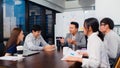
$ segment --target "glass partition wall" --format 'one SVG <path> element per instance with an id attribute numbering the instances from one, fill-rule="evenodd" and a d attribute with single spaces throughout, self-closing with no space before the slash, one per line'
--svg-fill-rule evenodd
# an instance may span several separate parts
<path id="1" fill-rule="evenodd" d="M 12 29 L 16 27 L 23 28 L 21 29 L 25 32 L 26 30 L 25 27 L 26 29 L 25 24 L 25 1 L 23 0 L 3 0 L 3 33 L 4 37 L 3 35 L 4 38 L 9 38 L 10 34 Z"/>
<path id="2" fill-rule="evenodd" d="M 2 8 L 1 6 L 2 10 L 0 11 L 3 11 L 3 15 L 0 15 L 1 16 L 3 17 L 1 18 L 0 19 L 4 20 L 3 21 L 2 25 L 3 24 L 1 28 L 3 28 L 1 32 L 2 36 L 3 34 L 4 41 L 7 41 L 10 35 L 12 29 L 16 27 L 18 27 L 22 29 L 24 31 L 25 35 L 25 36 L 29 33 L 31 32 L 31 27 L 32 29 L 33 24 L 37 24 L 41 26 L 42 28 L 42 35 L 45 40 L 50 44 L 54 44 L 54 32 L 55 18 L 55 14 L 58 12 L 54 10 L 49 8 L 35 3 L 28 0 L 2 0 Z"/>
<path id="3" fill-rule="evenodd" d="M 54 42 L 54 31 L 55 19 L 55 15 L 56 11 L 53 10 L 43 6 L 37 4 L 32 2 L 29 2 L 29 17 L 28 15 L 29 19 L 29 28 L 30 26 L 29 31 L 31 31 L 31 28 L 33 24 L 37 24 L 41 26 L 42 30 L 42 35 L 46 41 L 50 44 L 53 44 Z"/>

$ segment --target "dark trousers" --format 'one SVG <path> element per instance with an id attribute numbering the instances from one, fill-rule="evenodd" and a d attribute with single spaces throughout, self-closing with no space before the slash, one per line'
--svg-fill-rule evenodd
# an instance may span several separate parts
<path id="1" fill-rule="evenodd" d="M 110 68 L 114 68 L 115 60 L 114 58 L 109 58 Z"/>

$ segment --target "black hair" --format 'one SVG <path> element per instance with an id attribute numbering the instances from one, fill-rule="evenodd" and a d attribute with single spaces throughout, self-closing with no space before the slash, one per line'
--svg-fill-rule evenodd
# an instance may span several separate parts
<path id="1" fill-rule="evenodd" d="M 41 31 L 41 29 L 40 25 L 36 25 L 36 24 L 32 26 L 32 30 L 36 32 L 37 31 Z"/>
<path id="2" fill-rule="evenodd" d="M 102 23 L 106 24 L 104 25 L 108 24 L 110 29 L 113 29 L 114 27 L 114 23 L 112 19 L 108 18 L 104 18 L 100 21 L 100 25 Z"/>
<path id="3" fill-rule="evenodd" d="M 97 19 L 95 18 L 87 18 L 89 19 L 85 19 L 84 24 L 84 28 L 85 26 L 88 30 L 90 26 L 91 27 L 93 32 L 97 32 L 98 31 L 99 32 L 98 36 L 103 42 L 104 38 L 104 34 L 103 36 L 102 32 L 99 31 L 99 23 Z"/>
<path id="4" fill-rule="evenodd" d="M 76 22 L 71 22 L 72 25 L 75 25 L 75 28 L 79 28 L 79 24 Z"/>

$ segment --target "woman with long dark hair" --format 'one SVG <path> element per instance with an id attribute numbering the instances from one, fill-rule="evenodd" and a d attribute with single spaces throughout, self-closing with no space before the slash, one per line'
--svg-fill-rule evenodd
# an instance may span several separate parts
<path id="1" fill-rule="evenodd" d="M 23 31 L 19 28 L 14 28 L 11 33 L 10 37 L 6 45 L 5 52 L 5 56 L 9 56 L 12 55 L 17 52 L 16 46 L 19 45 L 20 42 L 23 41 L 24 36 Z"/>
<path id="2" fill-rule="evenodd" d="M 87 48 L 87 52 L 79 53 L 83 55 L 84 57 L 84 55 L 89 57 L 87 58 L 82 58 L 70 56 L 65 59 L 68 61 L 74 61 L 81 62 L 82 63 L 82 67 L 89 68 L 109 68 L 110 67 L 107 54 L 106 55 L 106 50 L 105 50 L 103 42 L 102 43 L 103 38 L 103 34 L 100 32 L 99 31 L 99 23 L 97 19 L 95 18 L 89 18 L 85 20 L 84 23 L 84 33 L 88 38 Z"/>

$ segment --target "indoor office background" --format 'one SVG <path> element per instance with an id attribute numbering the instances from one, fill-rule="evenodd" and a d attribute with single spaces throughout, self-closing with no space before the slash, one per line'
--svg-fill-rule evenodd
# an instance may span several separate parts
<path id="1" fill-rule="evenodd" d="M 69 25 L 71 21 L 75 21 L 79 23 L 80 29 L 79 27 L 79 31 L 83 32 L 83 24 L 85 19 L 90 17 L 94 17 L 98 19 L 99 21 L 105 17 L 109 17 L 114 21 L 115 25 L 114 31 L 120 36 L 120 0 L 0 0 L 0 56 L 3 56 L 4 54 L 4 49 L 7 41 L 8 41 L 11 32 L 14 27 L 18 27 L 22 29 L 24 32 L 25 36 L 29 33 L 31 32 L 32 25 L 35 24 L 41 25 L 42 29 L 42 35 L 46 42 L 47 42 L 50 44 L 55 44 L 55 45 L 61 41 L 58 41 L 58 38 L 65 37 L 66 37 L 66 33 L 70 32 L 69 31 Z M 31 55 L 29 56 L 28 54 L 22 62 L 16 61 L 12 61 L 0 60 L 0 68 L 23 68 L 80 68 L 80 64 L 77 64 L 78 67 L 76 67 L 76 62 L 75 64 L 68 62 L 68 63 L 61 60 L 61 59 L 63 56 L 63 52 L 61 49 L 60 51 L 57 50 L 53 51 L 47 51 L 49 52 L 43 51 L 38 51 L 41 53 L 35 53 L 27 52 Z M 115 65 L 118 62 L 119 56 L 116 63 L 115 61 Z"/>
<path id="2" fill-rule="evenodd" d="M 83 25 L 82 25 L 85 18 L 91 17 L 95 17 L 99 19 L 100 20 L 105 17 L 109 17 L 113 19 L 115 23 L 115 29 L 114 29 L 120 36 L 120 16 L 119 12 L 120 12 L 119 6 L 120 6 L 119 2 L 120 2 L 119 0 L 82 0 L 0 0 L 0 25 L 0 42 L 6 42 L 8 39 L 10 35 L 11 30 L 15 27 L 19 27 L 23 29 L 25 35 L 27 35 L 30 31 L 31 33 L 31 28 L 33 24 L 37 24 L 41 25 L 42 29 L 42 35 L 46 41 L 50 44 L 56 44 L 55 39 L 56 41 L 56 37 L 65 37 L 67 32 L 68 32 L 68 26 L 70 21 L 78 21 L 80 26 L 79 31 L 83 31 Z M 107 2 L 107 6 L 106 4 Z"/>
<path id="3" fill-rule="evenodd" d="M 46 41 L 50 44 L 53 44 L 54 42 L 54 32 L 55 18 L 55 14 L 59 12 L 60 11 L 57 11 L 53 9 L 46 7 L 31 1 L 27 0 L 1 0 L 1 13 L 0 18 L 1 16 L 0 20 L 1 18 L 1 24 L 4 24 L 2 25 L 1 26 L 0 33 L 1 35 L 1 40 L 6 41 L 7 41 L 10 35 L 11 30 L 15 27 L 23 28 L 21 29 L 23 30 L 25 35 L 27 35 L 30 31 L 31 33 L 31 28 L 33 24 L 37 24 L 41 25 L 42 29 L 42 35 Z"/>

